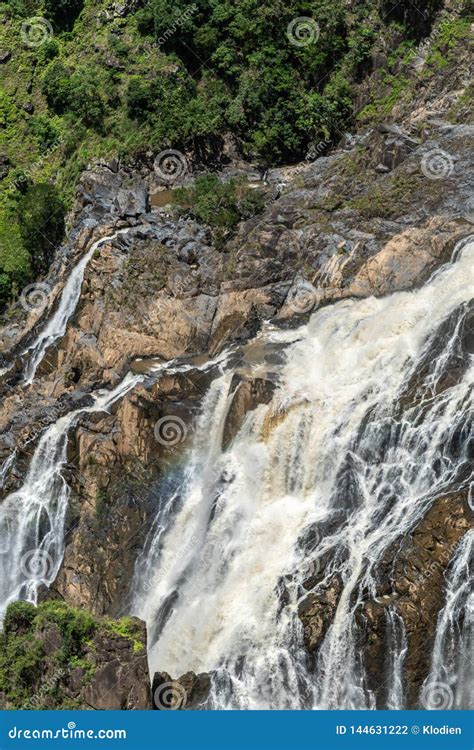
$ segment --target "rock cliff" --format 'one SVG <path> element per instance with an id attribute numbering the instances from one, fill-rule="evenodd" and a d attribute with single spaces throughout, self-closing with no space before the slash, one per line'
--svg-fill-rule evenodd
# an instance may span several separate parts
<path id="1" fill-rule="evenodd" d="M 189 362 L 188 373 L 146 379 L 105 415 L 83 413 L 71 431 L 65 476 L 73 491 L 67 515 L 66 549 L 60 573 L 44 599 L 53 595 L 98 617 L 119 617 L 126 611 L 133 593 L 133 568 L 152 524 L 164 467 L 179 463 L 185 440 L 170 448 L 156 439 L 155 426 L 166 415 L 178 416 L 189 433 L 210 377 L 195 367 L 231 346 L 241 347 L 267 322 L 291 328 L 319 307 L 344 298 L 377 296 L 422 285 L 434 271 L 450 259 L 456 242 L 473 233 L 474 156 L 471 143 L 474 132 L 465 98 L 472 62 L 463 49 L 455 64 L 438 70 L 418 88 L 423 60 L 407 70 L 407 97 L 382 122 L 362 120 L 355 133 L 343 135 L 339 147 L 327 156 L 282 169 L 269 170 L 258 183 L 266 198 L 262 214 L 242 223 L 222 247 L 216 248 L 209 228 L 185 216 L 178 216 L 171 206 L 153 207 L 149 197 L 157 189 L 156 176 L 146 163 L 137 169 L 114 163 L 93 165 L 81 176 L 67 238 L 43 282 L 51 292 L 40 309 L 11 308 L 0 329 L 0 467 L 15 450 L 14 460 L 1 477 L 3 496 L 17 488 L 25 476 L 34 446 L 45 427 L 76 406 L 89 403 L 91 391 L 115 386 L 131 367 L 135 373 L 176 358 Z M 34 637 L 36 651 L 47 659 L 30 678 L 40 707 L 150 708 L 143 624 L 133 620 L 126 635 L 114 621 L 99 619 L 87 648 L 80 647 L 63 664 L 64 638 L 50 602 L 43 602 L 35 615 L 26 605 L 9 616 L 3 637 L 7 650 L 12 638 Z M 438 499 L 403 546 L 389 555 L 377 598 L 367 601 L 360 617 L 369 634 L 367 647 L 373 685 L 383 701 L 384 597 L 394 597 L 408 633 L 409 653 L 407 668 L 411 706 L 428 669 L 424 644 L 433 638 L 433 624 L 443 599 L 443 575 L 452 549 L 469 525 L 465 497 L 455 495 Z M 64 335 L 48 351 L 31 386 L 24 384 L 20 371 L 36 334 L 56 306 L 69 272 L 94 241 L 124 227 L 131 230 L 99 246 L 86 269 L 79 303 Z M 341 586 L 336 578 L 323 591 L 309 593 L 299 606 L 308 652 L 314 655 L 333 617 Z M 271 398 L 272 382 L 244 374 L 238 382 L 223 441 L 228 446 L 248 411 Z M 205 698 L 207 677 L 190 673 L 178 681 L 192 698 L 186 707 L 199 706 Z M 32 699 L 21 675 L 15 696 L 0 684 L 0 701 L 7 707 Z M 376 71 L 361 89 L 361 98 L 381 84 Z M 154 692 L 172 679 L 166 673 L 155 677 Z M 242 168 L 254 176 L 253 164 Z"/>

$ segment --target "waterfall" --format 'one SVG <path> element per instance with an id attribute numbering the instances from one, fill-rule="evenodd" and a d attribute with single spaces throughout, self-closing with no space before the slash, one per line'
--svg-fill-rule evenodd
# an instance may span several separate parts
<path id="1" fill-rule="evenodd" d="M 164 373 L 185 373 L 197 368 L 203 372 L 213 367 L 222 368 L 226 364 L 228 353 L 223 353 L 197 367 L 187 362 L 181 363 L 175 360 L 150 366 L 144 374 L 129 374 L 111 391 L 101 389 L 91 395 L 94 404 L 73 411 L 59 419 L 47 429 L 39 441 L 33 456 L 23 487 L 10 495 L 0 505 L 0 622 L 9 603 L 17 599 L 26 599 L 36 603 L 39 588 L 43 585 L 49 586 L 55 580 L 62 562 L 64 551 L 66 513 L 71 490 L 61 473 L 67 460 L 68 433 L 82 414 L 96 412 L 106 412 L 115 403 L 123 398 L 138 384 L 146 379 L 156 380 Z M 0 478 L 10 465 L 14 458 L 10 457 L 0 471 Z"/>
<path id="2" fill-rule="evenodd" d="M 75 310 L 79 301 L 85 272 L 88 264 L 97 249 L 107 242 L 115 239 L 121 234 L 125 234 L 130 231 L 130 227 L 119 231 L 111 235 L 102 238 L 93 243 L 88 251 L 77 264 L 72 271 L 63 289 L 57 309 L 45 327 L 40 333 L 32 346 L 25 354 L 29 354 L 29 360 L 25 370 L 25 383 L 29 385 L 33 382 L 37 369 L 48 348 L 65 334 L 68 322 Z"/>
<path id="3" fill-rule="evenodd" d="M 107 411 L 114 403 L 125 395 L 141 380 L 141 376 L 128 374 L 113 391 L 100 391 L 93 395 L 93 404 L 67 414 L 49 427 L 41 438 L 32 458 L 29 470 L 22 488 L 8 496 L 0 506 L 0 555 L 1 565 L 0 588 L 0 622 L 3 617 L 6 608 L 11 601 L 21 598 L 35 602 L 40 585 L 51 585 L 59 570 L 64 552 L 65 520 L 70 490 L 61 473 L 67 459 L 68 432 L 82 413 Z"/>
<path id="4" fill-rule="evenodd" d="M 434 709 L 444 708 L 465 709 L 474 709 L 474 701 L 472 693 L 474 678 L 473 650 L 474 644 L 474 595 L 472 590 L 473 570 L 474 532 L 470 531 L 464 536 L 455 552 L 449 573 L 446 600 L 445 605 L 439 616 L 436 637 L 433 650 L 431 670 L 422 690 L 423 703 L 426 707 Z"/>
<path id="5" fill-rule="evenodd" d="M 67 459 L 68 434 L 81 413 L 105 411 L 144 379 L 196 369 L 217 371 L 203 400 L 192 443 L 184 463 L 163 480 L 151 534 L 136 567 L 134 612 L 147 620 L 150 636 L 150 667 L 177 676 L 189 670 L 211 673 L 209 707 L 221 709 L 374 708 L 379 699 L 371 688 L 365 654 L 361 647 L 360 615 L 366 604 L 379 596 L 379 570 L 385 554 L 412 531 L 438 496 L 472 486 L 473 472 L 469 451 L 472 428 L 474 369 L 468 326 L 474 282 L 474 242 L 458 245 L 452 263 L 443 267 L 420 289 L 379 298 L 340 301 L 315 313 L 306 325 L 288 332 L 269 325 L 255 339 L 250 362 L 231 350 L 204 364 L 176 361 L 145 368 L 142 375 L 127 375 L 115 389 L 92 394 L 93 405 L 71 412 L 46 429 L 38 443 L 22 488 L 8 496 L 0 506 L 0 620 L 8 603 L 20 597 L 35 602 L 41 585 L 51 585 L 59 571 L 64 551 L 66 513 L 70 492 L 62 473 Z M 472 599 L 468 592 L 468 563 L 472 550 L 472 534 L 459 543 L 447 572 L 445 604 L 439 615 L 430 671 L 423 693 L 440 683 L 449 688 L 449 707 L 466 708 L 469 679 L 466 656 L 471 646 Z M 71 274 L 55 313 L 31 349 L 25 378 L 31 383 L 46 349 L 63 334 L 79 300 L 85 266 L 105 237 L 93 245 Z M 391 597 L 385 612 L 387 647 L 386 707 L 404 708 L 405 696 L 403 673 L 408 644 L 403 621 Z M 249 412 L 227 449 L 223 449 L 223 436 L 235 393 L 235 375 L 258 376 L 270 371 L 277 384 L 272 399 Z M 317 596 L 332 586 L 337 593 L 334 608 L 315 655 L 309 656 L 298 611 L 309 592 Z M 15 458 L 10 457 L 0 470 L 2 480 Z"/>
<path id="6" fill-rule="evenodd" d="M 17 453 L 16 448 L 5 460 L 0 467 L 0 490 L 2 490 L 8 473 L 13 465 L 15 461 Z"/>
<path id="7" fill-rule="evenodd" d="M 474 246 L 472 242 L 458 245 L 451 264 L 443 267 L 420 289 L 379 298 L 340 301 L 315 313 L 293 336 L 271 328 L 263 334 L 266 344 L 286 344 L 285 360 L 272 401 L 249 412 L 233 443 L 223 452 L 222 435 L 232 396 L 232 371 L 215 379 L 205 398 L 185 470 L 163 489 L 152 535 L 137 567 L 135 613 L 147 620 L 150 634 L 150 668 L 177 676 L 189 670 L 211 672 L 212 685 L 209 707 L 224 709 L 375 708 L 377 698 L 370 689 L 357 616 L 367 601 L 377 596 L 377 571 L 386 551 L 410 533 L 437 497 L 455 488 L 465 488 L 473 476 L 469 454 L 474 372 L 472 351 L 466 351 L 467 322 L 474 283 Z M 308 593 L 301 584 L 313 576 L 316 595 L 338 580 L 341 588 L 333 618 L 322 640 L 314 665 L 309 661 L 297 608 Z M 387 702 L 400 708 L 404 700 L 401 674 L 406 647 L 405 635 L 397 615 L 388 613 L 388 626 L 394 635 L 389 661 L 392 672 Z M 439 633 L 452 627 L 441 619 Z M 454 568 L 452 586 L 459 589 Z M 439 645 L 441 661 L 446 647 Z"/>
<path id="8" fill-rule="evenodd" d="M 388 608 L 386 612 L 387 626 L 387 635 L 386 642 L 391 645 L 388 654 L 388 658 L 387 671 L 390 679 L 387 700 L 387 709 L 392 710 L 399 710 L 405 708 L 405 696 L 403 674 L 404 663 L 408 650 L 408 646 L 405 629 L 404 622 L 401 616 L 392 608 Z"/>

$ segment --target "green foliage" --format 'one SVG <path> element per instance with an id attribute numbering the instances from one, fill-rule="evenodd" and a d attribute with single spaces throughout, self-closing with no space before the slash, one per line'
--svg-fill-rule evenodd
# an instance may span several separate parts
<path id="1" fill-rule="evenodd" d="M 42 82 L 42 91 L 45 96 L 51 110 L 57 114 L 70 113 L 74 115 L 74 124 L 79 120 L 88 126 L 101 131 L 105 112 L 105 103 L 102 95 L 101 84 L 98 74 L 92 66 L 83 66 L 71 72 L 58 59 L 48 66 Z"/>
<path id="2" fill-rule="evenodd" d="M 55 187 L 48 184 L 31 185 L 20 198 L 18 202 L 17 212 L 21 238 L 25 249 L 30 254 L 32 269 L 37 274 L 47 271 L 55 250 L 61 241 L 64 233 L 64 207 Z"/>
<path id="3" fill-rule="evenodd" d="M 249 0 L 236 4 L 223 0 L 216 0 L 212 4 L 199 0 L 192 6 L 182 0 L 150 0 L 139 18 L 139 29 L 146 34 L 153 34 L 162 49 L 177 56 L 195 80 L 196 61 L 205 60 L 206 66 L 196 66 L 203 85 L 194 94 L 198 111 L 203 89 L 213 91 L 207 98 L 213 113 L 212 125 L 221 132 L 227 128 L 235 132 L 244 142 L 251 153 L 268 163 L 297 159 L 305 153 L 310 142 L 321 139 L 326 133 L 333 137 L 347 110 L 345 98 L 339 99 L 337 87 L 333 87 L 331 102 L 326 101 L 321 95 L 325 84 L 348 49 L 347 11 L 343 0 L 318 0 L 284 3 L 280 0 Z M 306 16 L 313 25 L 314 41 L 306 46 L 296 46 L 287 35 L 287 27 L 296 17 Z M 128 101 L 129 111 L 134 113 L 155 111 L 157 99 L 134 83 Z M 178 131 L 186 137 L 185 126 L 190 122 L 194 134 L 193 107 L 188 104 L 186 121 Z M 206 136 L 212 135 L 214 127 L 204 129 Z"/>
<path id="4" fill-rule="evenodd" d="M 36 607 L 26 602 L 15 602 L 8 607 L 5 617 L 3 630 L 0 634 L 0 689 L 14 709 L 24 706 L 39 708 L 75 708 L 61 689 L 61 680 L 78 667 L 83 671 L 82 683 L 90 681 L 96 670 L 96 664 L 90 658 L 90 652 L 94 650 L 94 638 L 98 635 L 118 635 L 130 641 L 134 652 L 141 651 L 144 647 L 140 624 L 132 618 L 126 617 L 117 621 L 110 619 L 96 620 L 85 611 L 69 607 L 65 602 L 52 600 L 41 603 Z M 55 651 L 49 648 L 46 656 L 44 644 L 52 628 L 61 636 Z"/>
<path id="5" fill-rule="evenodd" d="M 59 54 L 59 45 L 57 41 L 53 38 L 46 40 L 40 47 L 38 50 L 38 56 L 40 63 L 44 63 L 51 60 L 55 59 Z"/>
<path id="6" fill-rule="evenodd" d="M 28 602 L 14 602 L 8 607 L 5 618 L 3 631 L 0 635 L 0 688 L 15 707 L 19 708 L 23 705 L 28 705 L 36 694 L 38 701 L 33 702 L 41 708 L 41 698 L 52 691 L 48 681 L 42 686 L 41 682 L 46 676 L 46 667 L 55 663 L 66 668 L 75 668 L 77 659 L 82 655 L 85 642 L 93 635 L 98 625 L 88 613 L 68 607 L 64 602 L 50 601 L 40 604 L 37 608 Z M 44 644 L 43 632 L 52 625 L 56 625 L 63 640 L 63 647 L 54 654 L 49 653 L 47 665 Z M 58 696 L 57 702 L 62 705 L 62 697 Z"/>
<path id="7" fill-rule="evenodd" d="M 13 15 L 23 18 L 34 16 L 38 11 L 42 0 L 7 0 L 6 4 L 10 10 Z"/>
<path id="8" fill-rule="evenodd" d="M 124 617 L 119 620 L 115 620 L 107 619 L 105 622 L 105 630 L 112 633 L 123 637 L 132 642 L 134 653 L 143 650 L 144 646 L 142 639 L 141 641 L 142 633 L 140 625 L 133 617 Z"/>
<path id="9" fill-rule="evenodd" d="M 0 212 L 0 309 L 3 309 L 10 299 L 18 295 L 21 290 L 34 276 L 45 272 L 48 268 L 55 251 L 64 234 L 64 207 L 54 186 L 47 184 L 31 184 L 25 176 L 18 184 L 21 190 L 16 192 L 16 202 L 6 209 Z M 33 126 L 37 138 L 42 139 L 51 136 L 51 131 L 44 119 L 38 118 Z"/>
<path id="10" fill-rule="evenodd" d="M 44 0 L 44 4 L 46 16 L 51 19 L 56 27 L 60 29 L 70 29 L 72 28 L 77 17 L 81 11 L 83 6 L 83 0 Z"/>
<path id="11" fill-rule="evenodd" d="M 57 625 L 63 639 L 64 643 L 61 654 L 61 659 L 67 662 L 72 655 L 79 653 L 85 642 L 89 640 L 97 629 L 97 624 L 93 617 L 88 612 L 67 606 L 63 601 L 46 601 L 38 608 L 35 622 L 38 629 L 49 623 L 53 623 Z"/>
<path id="12" fill-rule="evenodd" d="M 380 10 L 382 18 L 388 22 L 395 21 L 403 24 L 415 37 L 420 38 L 429 32 L 435 15 L 443 6 L 443 0 L 380 0 Z"/>
<path id="13" fill-rule="evenodd" d="M 58 130 L 49 118 L 43 115 L 39 115 L 31 118 L 29 122 L 29 129 L 31 133 L 36 140 L 38 144 L 40 151 L 45 152 L 58 143 L 60 136 Z"/>
<path id="14" fill-rule="evenodd" d="M 20 290 L 31 279 L 31 265 L 30 256 L 23 243 L 19 227 L 13 215 L 6 213 L 0 216 L 0 311 L 12 297 L 17 295 Z"/>
<path id="15" fill-rule="evenodd" d="M 33 604 L 23 601 L 12 602 L 7 609 L 3 625 L 4 632 L 5 634 L 14 633 L 23 633 L 29 631 L 36 617 L 36 609 Z"/>
<path id="16" fill-rule="evenodd" d="M 102 97 L 101 88 L 98 76 L 92 67 L 86 67 L 77 70 L 71 77 L 70 88 L 69 110 L 77 116 L 85 125 L 96 129 L 100 131 L 102 127 L 105 111 L 105 104 Z"/>
<path id="17" fill-rule="evenodd" d="M 264 201 L 262 193 L 258 190 L 251 189 L 245 179 L 232 179 L 227 182 L 222 182 L 215 174 L 207 174 L 197 178 L 192 187 L 175 189 L 173 197 L 174 201 L 199 221 L 208 224 L 216 230 L 215 235 L 217 240 L 223 237 L 226 232 L 233 230 L 242 219 L 254 216 L 263 209 Z"/>
<path id="18" fill-rule="evenodd" d="M 36 611 L 34 606 L 25 602 L 15 602 L 8 607 L 5 618 L 3 631 L 0 635 L 0 689 L 12 700 L 17 701 L 20 705 L 31 696 L 32 688 L 40 677 L 43 669 L 44 647 L 40 641 L 31 638 L 31 631 L 36 615 Z"/>
<path id="19" fill-rule="evenodd" d="M 71 81 L 69 72 L 65 66 L 58 59 L 49 65 L 44 76 L 42 83 L 42 92 L 46 98 L 49 107 L 56 113 L 61 114 L 68 108 L 71 98 Z"/>

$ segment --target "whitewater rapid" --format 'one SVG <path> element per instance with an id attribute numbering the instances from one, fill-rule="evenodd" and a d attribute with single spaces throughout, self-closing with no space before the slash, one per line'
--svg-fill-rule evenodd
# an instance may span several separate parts
<path id="1" fill-rule="evenodd" d="M 459 244 L 451 263 L 440 269 L 422 288 L 381 298 L 345 300 L 315 312 L 307 324 L 288 332 L 268 324 L 256 339 L 251 364 L 232 350 L 202 365 L 176 362 L 160 363 L 143 374 L 128 374 L 116 388 L 91 394 L 92 404 L 63 416 L 40 436 L 23 486 L 0 504 L 0 620 L 9 602 L 20 598 L 36 602 L 40 587 L 52 585 L 62 564 L 70 490 L 63 476 L 69 433 L 82 413 L 106 411 L 147 377 L 214 368 L 215 376 L 203 400 L 191 448 L 183 465 L 163 484 L 153 528 L 135 571 L 133 612 L 148 621 L 150 668 L 177 676 L 190 670 L 211 672 L 210 708 L 375 708 L 376 696 L 369 686 L 357 615 L 364 603 L 378 594 L 378 565 L 389 547 L 409 534 L 442 492 L 472 488 L 473 468 L 469 458 L 474 380 L 473 355 L 463 345 L 474 283 L 474 242 Z M 455 707 L 467 707 L 470 673 L 463 662 L 472 647 L 472 599 L 468 586 L 473 536 L 465 536 L 448 568 L 445 607 L 440 611 L 427 683 L 439 681 L 449 686 Z M 114 235 L 96 242 L 72 272 L 55 313 L 27 354 L 26 382 L 32 382 L 47 348 L 63 335 L 79 300 L 84 271 L 95 250 Z M 335 615 L 320 644 L 315 663 L 308 656 L 298 609 L 310 589 L 319 594 L 337 580 L 342 583 Z M 404 666 L 408 648 L 405 627 L 394 603 L 385 608 L 389 644 L 386 707 L 396 709 L 407 705 Z M 276 387 L 272 399 L 249 413 L 228 448 L 223 451 L 224 430 L 238 379 L 269 374 Z M 16 459 L 13 453 L 0 469 L 2 483 Z M 254 352 L 279 351 L 271 366 Z M 446 386 L 445 377 L 455 361 L 457 377 Z"/>
<path id="2" fill-rule="evenodd" d="M 294 332 L 272 401 L 250 412 L 228 450 L 222 451 L 223 430 L 233 395 L 232 371 L 213 381 L 203 405 L 192 450 L 182 474 L 160 501 L 153 533 L 136 570 L 134 612 L 147 621 L 150 635 L 150 668 L 178 676 L 190 670 L 213 674 L 210 707 L 224 709 L 375 708 L 377 698 L 368 686 L 366 663 L 358 644 L 357 610 L 377 593 L 377 568 L 389 546 L 411 532 L 436 497 L 472 482 L 473 468 L 469 460 L 474 372 L 472 352 L 463 354 L 463 370 L 448 389 L 442 383 L 450 362 L 458 356 L 474 287 L 474 243 L 458 246 L 453 263 L 442 268 L 422 288 L 385 297 L 343 301 L 314 313 L 307 325 Z M 343 583 L 335 616 L 321 644 L 315 666 L 309 663 L 297 608 L 307 593 L 301 584 L 316 573 L 316 594 L 338 577 Z M 387 626 L 393 633 L 387 689 L 388 708 L 404 707 L 403 665 L 407 649 L 404 627 L 394 608 L 387 610 Z M 265 335 L 274 343 L 289 342 L 289 334 L 274 330 Z M 450 626 L 441 617 L 440 632 L 447 633 Z M 441 634 L 433 659 L 443 651 Z M 456 435 L 456 455 L 450 448 Z"/>

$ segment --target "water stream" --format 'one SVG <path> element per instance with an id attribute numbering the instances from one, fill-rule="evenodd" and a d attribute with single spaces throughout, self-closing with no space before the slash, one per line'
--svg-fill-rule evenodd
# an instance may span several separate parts
<path id="1" fill-rule="evenodd" d="M 0 504 L 0 618 L 9 602 L 21 598 L 35 602 L 40 586 L 53 583 L 64 557 L 65 521 L 70 492 L 62 473 L 66 461 L 68 433 L 82 413 L 106 411 L 148 376 L 215 367 L 217 372 L 203 400 L 191 449 L 181 470 L 163 488 L 151 534 L 136 567 L 134 612 L 147 620 L 150 637 L 150 668 L 177 676 L 190 670 L 212 673 L 210 707 L 223 709 L 290 708 L 375 708 L 377 698 L 369 685 L 358 616 L 365 602 L 378 596 L 378 568 L 388 548 L 411 532 L 438 495 L 472 484 L 473 468 L 470 456 L 474 376 L 473 353 L 465 343 L 474 281 L 474 246 L 473 242 L 458 246 L 452 264 L 443 267 L 420 289 L 386 297 L 343 301 L 318 311 L 297 331 L 283 331 L 268 325 L 250 346 L 254 359 L 236 364 L 235 351 L 201 364 L 170 362 L 127 375 L 115 389 L 92 394 L 93 404 L 64 415 L 41 435 L 23 486 Z M 429 679 L 448 683 L 455 707 L 465 707 L 468 676 L 463 660 L 472 644 L 467 568 L 473 537 L 464 537 L 449 568 L 445 607 L 440 613 Z M 235 374 L 262 376 L 268 367 L 258 357 L 268 349 L 283 352 L 271 375 L 278 381 L 271 401 L 250 411 L 227 449 L 223 450 L 223 435 L 235 388 Z M 78 302 L 85 268 L 96 248 L 110 237 L 95 243 L 71 273 L 57 309 L 31 349 L 25 377 L 30 384 L 48 347 L 63 334 Z M 301 585 L 310 578 L 316 594 L 340 581 L 337 606 L 314 663 L 309 658 L 297 609 L 309 591 Z M 393 603 L 385 610 L 388 641 L 387 708 L 402 708 L 406 700 L 403 673 L 407 644 L 404 624 Z"/>
<path id="2" fill-rule="evenodd" d="M 31 384 L 34 380 L 37 369 L 49 347 L 66 333 L 68 323 L 76 308 L 80 298 L 82 285 L 86 268 L 93 255 L 102 245 L 115 239 L 120 235 L 129 233 L 130 228 L 124 228 L 109 236 L 103 237 L 92 244 L 88 251 L 80 260 L 71 272 L 63 289 L 57 309 L 26 354 L 29 358 L 25 370 L 24 378 L 26 384 Z"/>
<path id="3" fill-rule="evenodd" d="M 465 350 L 467 315 L 474 285 L 474 247 L 472 243 L 458 249 L 456 262 L 442 269 L 421 289 L 384 298 L 344 301 L 318 311 L 290 344 L 273 401 L 250 412 L 229 449 L 221 450 L 224 425 L 233 394 L 231 371 L 214 381 L 204 401 L 192 451 L 181 479 L 160 502 L 153 535 L 137 568 L 135 611 L 148 622 L 151 640 L 150 667 L 177 676 L 189 670 L 212 672 L 212 708 L 375 708 L 376 698 L 368 683 L 357 617 L 365 601 L 377 595 L 377 568 L 389 547 L 412 531 L 436 497 L 472 481 L 473 467 L 469 458 L 474 378 L 473 353 Z M 315 667 L 309 664 L 297 607 L 307 594 L 301 584 L 316 573 L 315 592 L 322 591 L 337 578 L 343 583 L 335 615 L 321 645 Z M 393 612 L 386 626 L 393 629 L 389 705 L 403 707 L 402 667 L 406 648 L 404 629 Z M 275 331 L 269 334 L 275 343 L 289 335 Z M 440 629 L 447 633 L 450 626 L 441 619 Z M 448 369 L 456 374 L 446 385 Z"/>
<path id="4" fill-rule="evenodd" d="M 0 622 L 9 603 L 17 598 L 36 602 L 38 588 L 43 585 L 49 586 L 55 579 L 63 559 L 65 531 L 65 520 L 70 490 L 62 474 L 67 458 L 68 432 L 79 416 L 84 413 L 106 411 L 117 401 L 124 397 L 140 380 L 140 376 L 129 375 L 111 392 L 103 391 L 93 397 L 94 404 L 69 413 L 50 426 L 41 437 L 35 450 L 27 476 L 21 489 L 9 495 L 0 505 L 1 572 L 0 579 Z"/>

